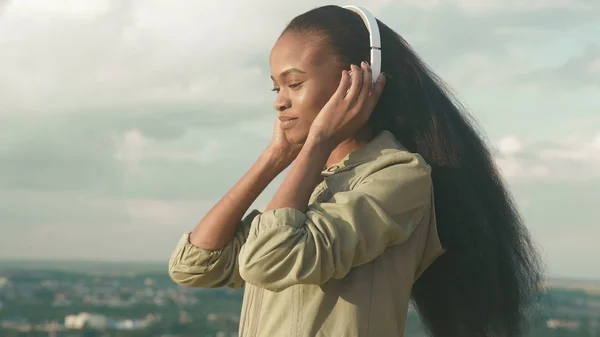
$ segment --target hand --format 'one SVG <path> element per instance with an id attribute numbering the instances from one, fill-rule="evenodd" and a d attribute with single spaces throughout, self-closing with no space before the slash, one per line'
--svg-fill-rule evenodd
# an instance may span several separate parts
<path id="1" fill-rule="evenodd" d="M 284 169 L 292 163 L 298 155 L 302 147 L 302 144 L 293 144 L 288 141 L 285 134 L 280 125 L 281 121 L 277 118 L 274 127 L 273 136 L 271 142 L 266 150 L 276 163 L 276 165 L 281 166 L 281 169 Z"/>
<path id="2" fill-rule="evenodd" d="M 384 88 L 385 79 L 382 73 L 373 87 L 372 74 L 369 64 L 363 62 L 360 68 L 352 64 L 352 78 L 345 69 L 342 73 L 340 84 L 337 90 L 321 110 L 313 122 L 309 132 L 309 138 L 315 139 L 319 142 L 325 142 L 329 147 L 334 148 L 341 142 L 356 133 L 368 120 L 373 111 Z"/>

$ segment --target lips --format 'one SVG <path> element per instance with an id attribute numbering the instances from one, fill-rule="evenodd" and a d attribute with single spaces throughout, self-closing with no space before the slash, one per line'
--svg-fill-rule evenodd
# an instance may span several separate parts
<path id="1" fill-rule="evenodd" d="M 279 116 L 278 119 L 282 122 L 286 122 L 297 119 L 297 118 L 292 117 L 288 116 Z"/>
<path id="2" fill-rule="evenodd" d="M 298 118 L 291 117 L 287 116 L 279 116 L 278 119 L 279 119 L 281 123 L 280 124 L 281 129 L 288 129 L 294 126 L 298 120 Z"/>

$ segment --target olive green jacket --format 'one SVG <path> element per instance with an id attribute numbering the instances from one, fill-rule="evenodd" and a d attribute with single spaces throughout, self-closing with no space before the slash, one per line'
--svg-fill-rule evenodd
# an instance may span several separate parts
<path id="1" fill-rule="evenodd" d="M 189 232 L 183 235 L 172 255 L 169 266 L 170 277 L 181 285 L 210 288 L 217 287 L 245 288 L 239 331 L 241 337 L 401 337 L 405 335 L 405 326 L 412 284 L 444 251 L 437 235 L 430 168 L 420 155 L 409 152 L 401 146 L 390 132 L 384 130 L 374 140 L 324 171 L 325 180 L 315 188 L 305 212 L 287 208 L 264 212 L 252 211 L 243 219 L 234 237 L 224 248 L 214 251 L 201 250 L 189 243 Z"/>

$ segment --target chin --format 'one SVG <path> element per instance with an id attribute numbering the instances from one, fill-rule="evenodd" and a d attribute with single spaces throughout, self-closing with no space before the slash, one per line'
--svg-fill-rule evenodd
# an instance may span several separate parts
<path id="1" fill-rule="evenodd" d="M 289 142 L 293 144 L 298 145 L 304 144 L 308 136 L 308 132 L 302 132 L 299 130 L 294 130 L 294 128 L 287 130 L 285 132 L 286 137 Z"/>

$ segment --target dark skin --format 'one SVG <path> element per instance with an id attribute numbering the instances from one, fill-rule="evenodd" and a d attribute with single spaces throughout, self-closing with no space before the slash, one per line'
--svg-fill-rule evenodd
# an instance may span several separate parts
<path id="1" fill-rule="evenodd" d="M 322 179 L 320 174 L 323 167 L 342 160 L 346 155 L 367 143 L 372 137 L 366 123 L 375 106 L 384 86 L 384 79 L 381 75 L 374 86 L 368 64 L 352 65 L 352 78 L 327 47 L 314 38 L 292 33 L 284 33 L 272 49 L 270 59 L 273 81 L 277 94 L 273 108 L 284 121 L 276 120 L 272 141 L 246 174 L 203 218 L 190 235 L 190 242 L 197 247 L 209 250 L 221 249 L 229 242 L 235 233 L 240 220 L 258 196 L 275 177 L 294 162 L 288 173 L 265 211 L 282 208 L 292 208 L 305 211 L 310 196 L 315 187 Z"/>
<path id="2" fill-rule="evenodd" d="M 278 94 L 274 102 L 274 107 L 279 116 L 286 118 L 295 118 L 283 132 L 276 126 L 274 135 L 287 139 L 288 143 L 295 145 L 301 145 L 305 143 L 314 120 L 339 87 L 342 78 L 344 67 L 326 44 L 313 38 L 293 33 L 285 33 L 278 39 L 271 52 L 270 59 L 274 89 Z M 349 153 L 364 145 L 373 137 L 370 129 L 365 125 L 338 145 L 332 152 L 327 162 L 328 166 L 339 161 Z M 290 156 L 295 158 L 296 153 L 301 147 L 295 146 L 284 151 L 291 152 Z M 366 70 L 354 67 L 354 73 L 359 73 Z M 282 142 L 282 147 L 287 147 L 286 142 Z M 357 86 L 362 87 L 362 83 L 358 82 Z M 356 79 L 361 80 L 361 76 Z"/>
<path id="3" fill-rule="evenodd" d="M 281 115 L 293 117 L 298 119 L 294 126 L 284 131 L 290 143 L 301 144 L 305 142 L 312 123 L 320 111 L 337 89 L 341 80 L 342 66 L 328 51 L 326 47 L 319 48 L 321 43 L 315 42 L 310 42 L 298 35 L 286 33 L 280 37 L 274 46 L 270 55 L 270 62 L 274 89 L 277 93 L 274 103 L 275 110 Z"/>

